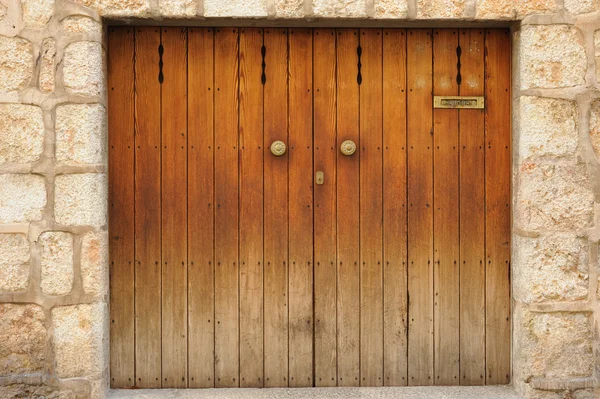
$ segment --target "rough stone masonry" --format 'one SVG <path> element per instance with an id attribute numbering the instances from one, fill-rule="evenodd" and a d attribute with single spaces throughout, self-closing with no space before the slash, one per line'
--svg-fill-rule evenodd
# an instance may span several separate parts
<path id="1" fill-rule="evenodd" d="M 128 0 L 0 0 L 0 398 L 104 398 L 108 388 L 108 309 L 106 100 L 104 24 L 108 20 L 144 19 L 153 20 L 175 19 L 184 22 L 233 17 L 270 20 L 346 20 L 349 27 L 379 19 L 390 22 L 445 26 L 490 21 L 503 21 L 513 32 L 513 315 L 513 384 L 524 397 L 544 399 L 600 397 L 600 297 L 598 244 L 600 233 L 600 0 Z"/>

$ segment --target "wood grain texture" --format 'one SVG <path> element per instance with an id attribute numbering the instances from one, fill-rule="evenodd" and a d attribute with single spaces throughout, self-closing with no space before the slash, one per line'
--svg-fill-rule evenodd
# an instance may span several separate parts
<path id="1" fill-rule="evenodd" d="M 433 341 L 433 205 L 433 188 L 432 85 L 432 42 L 430 30 L 410 30 L 407 39 L 407 80 L 408 90 L 407 103 L 408 125 L 407 129 L 409 150 L 408 155 L 408 256 L 409 330 L 408 343 L 409 385 L 433 385 L 434 346 Z"/>
<path id="2" fill-rule="evenodd" d="M 288 64 L 289 76 L 289 242 L 289 281 L 288 285 L 289 299 L 289 387 L 305 387 L 313 385 L 313 210 L 313 177 L 312 164 L 313 160 L 312 131 L 312 78 L 313 74 L 312 55 L 312 29 L 304 29 L 292 28 L 288 34 L 289 50 Z"/>
<path id="3" fill-rule="evenodd" d="M 121 27 L 108 29 L 109 208 L 111 315 L 111 386 L 116 388 L 431 385 L 508 384 L 510 380 L 510 96 L 510 37 L 507 30 L 457 29 L 337 29 Z M 433 109 L 433 95 L 486 96 L 486 110 Z M 277 139 L 287 144 L 287 153 L 278 158 L 270 153 L 270 144 Z M 359 146 L 351 157 L 341 154 L 340 144 L 351 139 Z M 461 45 L 461 85 L 457 84 L 457 45 Z M 324 184 L 314 183 L 316 171 L 323 172 Z M 159 83 L 161 43 L 163 84 Z"/>
<path id="4" fill-rule="evenodd" d="M 239 221 L 238 108 L 239 83 L 238 76 L 238 28 L 217 28 L 215 35 L 215 116 L 214 120 L 215 148 L 215 187 L 215 323 L 215 387 L 239 387 L 239 282 L 238 251 L 239 239 L 238 235 Z"/>
<path id="5" fill-rule="evenodd" d="M 338 330 L 338 386 L 360 386 L 360 286 L 359 217 L 359 163 L 360 151 L 351 156 L 345 156 L 338 152 L 343 141 L 351 140 L 359 144 L 359 90 L 357 80 L 357 67 L 358 30 L 350 29 L 346 30 L 339 29 L 337 33 L 337 120 L 338 131 L 336 149 L 337 153 L 337 207 L 340 211 L 337 215 L 337 225 L 338 293 L 337 298 Z"/>
<path id="6" fill-rule="evenodd" d="M 240 69 L 240 124 L 239 128 L 240 144 L 240 271 L 240 387 L 263 387 L 263 227 L 263 86 L 261 82 L 261 48 L 263 44 L 263 30 L 259 28 L 242 28 L 240 35 L 240 51 L 239 55 Z"/>
<path id="7" fill-rule="evenodd" d="M 510 337 L 511 333 L 510 312 L 510 239 L 511 222 L 510 215 L 511 182 L 510 167 L 511 163 L 510 68 L 511 45 L 509 32 L 505 30 L 486 30 L 485 49 L 485 64 L 486 69 L 485 92 L 487 101 L 485 119 L 486 128 L 485 145 L 486 232 L 486 384 L 507 384 L 510 380 Z"/>
<path id="8" fill-rule="evenodd" d="M 206 388 L 214 386 L 214 325 L 214 220 L 214 109 L 213 105 L 214 83 L 214 33 L 212 28 L 189 28 L 188 33 L 188 166 L 188 193 L 187 197 L 188 209 L 188 326 L 189 346 L 188 350 L 189 388 Z"/>
<path id="9" fill-rule="evenodd" d="M 434 109 L 434 213 L 434 327 L 435 385 L 456 385 L 459 381 L 459 214 L 458 109 Z M 433 90 L 435 96 L 458 96 L 457 72 L 458 29 L 436 29 L 433 33 Z"/>
<path id="10" fill-rule="evenodd" d="M 158 78 L 159 70 L 158 63 L 159 59 L 158 48 L 160 44 L 160 27 L 141 27 L 136 29 L 135 40 L 135 89 L 136 93 L 135 106 L 136 121 L 135 156 L 135 195 L 136 235 L 135 239 L 136 265 L 135 279 L 136 293 L 135 326 L 136 386 L 146 388 L 161 388 L 161 218 L 161 130 L 160 117 L 161 113 L 160 98 L 161 87 Z M 159 173 L 149 173 L 149 171 L 159 171 Z"/>
<path id="11" fill-rule="evenodd" d="M 161 41 L 164 48 L 163 60 L 170 60 L 163 66 L 164 80 L 162 85 L 161 114 L 162 154 L 161 158 L 162 172 L 162 189 L 161 194 L 162 216 L 162 362 L 163 388 L 187 388 L 187 222 L 187 54 L 187 30 L 183 28 L 162 28 Z"/>
<path id="12" fill-rule="evenodd" d="M 460 374 L 460 385 L 483 385 L 485 381 L 485 256 L 485 184 L 484 161 L 484 110 L 459 109 L 460 161 Z M 459 89 L 461 96 L 484 96 L 484 29 L 461 29 L 459 40 L 462 51 L 461 68 L 463 83 Z"/>
<path id="13" fill-rule="evenodd" d="M 361 317 L 360 328 L 360 373 L 362 386 L 383 386 L 383 267 L 382 263 L 383 235 L 383 178 L 382 87 L 382 31 L 378 29 L 361 29 L 360 34 L 362 73 L 363 79 L 360 89 L 360 136 L 358 146 L 360 162 L 360 184 L 359 188 L 360 198 L 360 301 L 360 313 Z"/>
<path id="14" fill-rule="evenodd" d="M 134 78 L 134 28 L 115 28 L 111 27 L 108 32 L 108 71 L 109 87 L 108 104 L 109 152 L 109 179 L 111 183 L 109 190 L 109 227 L 110 289 L 111 295 L 110 308 L 111 326 L 110 333 L 111 345 L 110 350 L 111 386 L 121 388 L 132 387 L 135 383 L 135 348 L 134 325 L 135 300 L 134 285 L 135 278 L 134 271 L 134 222 Z"/>
<path id="15" fill-rule="evenodd" d="M 386 29 L 383 32 L 383 203 L 383 235 L 384 273 L 383 277 L 384 315 L 384 385 L 389 386 L 407 385 L 407 313 L 408 309 L 407 296 L 407 243 L 406 239 L 407 229 L 406 184 L 407 180 L 406 133 L 406 30 Z"/>
<path id="16" fill-rule="evenodd" d="M 314 106 L 314 173 L 321 170 L 324 174 L 324 184 L 314 186 L 314 321 L 315 325 L 314 336 L 314 350 L 315 386 L 337 386 L 337 342 L 336 333 L 337 327 L 336 292 L 337 288 L 336 267 L 336 159 L 338 152 L 336 137 L 336 39 L 335 29 L 316 29 L 313 35 L 313 52 L 314 80 L 313 84 Z"/>
<path id="17" fill-rule="evenodd" d="M 283 156 L 277 157 L 271 154 L 270 146 L 273 141 L 280 140 L 289 145 L 287 120 L 288 110 L 288 62 L 287 29 L 265 28 L 264 42 L 266 49 L 266 82 L 264 88 L 264 240 L 264 372 L 266 387 L 288 387 L 288 208 L 288 159 L 289 149 Z"/>

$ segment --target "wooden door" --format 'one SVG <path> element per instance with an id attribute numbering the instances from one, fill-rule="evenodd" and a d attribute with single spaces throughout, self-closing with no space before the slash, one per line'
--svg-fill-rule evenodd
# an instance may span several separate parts
<path id="1" fill-rule="evenodd" d="M 509 383 L 510 375 L 510 36 L 505 29 L 370 29 L 111 27 L 108 35 L 111 324 L 111 385 L 115 388 L 290 387 L 323 386 L 472 385 Z M 435 109 L 434 96 L 485 96 L 485 109 Z M 283 154 L 272 154 L 271 145 L 278 140 L 286 146 Z M 341 151 L 350 140 L 356 148 L 352 154 Z"/>

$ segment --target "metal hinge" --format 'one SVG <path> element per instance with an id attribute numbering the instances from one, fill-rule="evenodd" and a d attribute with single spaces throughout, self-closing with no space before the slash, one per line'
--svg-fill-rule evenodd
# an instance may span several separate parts
<path id="1" fill-rule="evenodd" d="M 361 61 L 362 51 L 362 47 L 359 45 L 357 48 L 358 62 L 357 66 L 358 68 L 357 81 L 358 85 L 361 85 L 362 81 L 361 67 L 362 67 Z"/>
<path id="2" fill-rule="evenodd" d="M 163 59 L 162 59 L 164 51 L 164 48 L 162 44 L 160 44 L 158 48 L 159 60 L 159 69 L 158 80 L 160 84 L 162 84 L 164 80 L 163 69 Z"/>

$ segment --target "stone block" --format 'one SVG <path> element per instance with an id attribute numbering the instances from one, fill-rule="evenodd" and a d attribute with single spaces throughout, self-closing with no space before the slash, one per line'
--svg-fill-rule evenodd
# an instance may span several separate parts
<path id="1" fill-rule="evenodd" d="M 22 384 L 14 384 L 6 386 L 0 386 L 0 398 L 10 398 L 14 399 L 18 398 L 39 399 L 81 399 L 81 396 L 70 390 L 63 390 L 53 386 L 45 386 Z"/>
<path id="2" fill-rule="evenodd" d="M 596 73 L 596 80 L 599 84 L 600 82 L 600 30 L 598 30 L 594 32 L 595 55 Z"/>
<path id="3" fill-rule="evenodd" d="M 577 233 L 585 233 L 587 228 L 591 227 L 593 216 L 594 194 L 591 188 L 590 178 L 585 164 L 563 163 L 545 163 L 523 162 L 519 169 L 517 192 L 515 223 L 519 228 L 528 231 L 539 231 L 543 230 L 560 231 L 569 231 Z"/>
<path id="4" fill-rule="evenodd" d="M 23 21 L 28 28 L 43 28 L 50 20 L 54 11 L 54 0 L 21 0 L 22 12 Z"/>
<path id="5" fill-rule="evenodd" d="M 86 304 L 56 307 L 52 309 L 52 323 L 54 330 L 52 339 L 55 355 L 56 373 L 59 378 L 92 377 L 99 377 L 107 360 L 106 345 L 107 341 L 105 324 L 105 320 L 107 316 L 106 307 L 102 302 L 93 304 Z"/>
<path id="6" fill-rule="evenodd" d="M 267 17 L 267 0 L 232 0 L 228 1 L 216 0 L 203 0 L 204 8 L 204 17 Z"/>
<path id="7" fill-rule="evenodd" d="M 417 19 L 460 19 L 466 17 L 467 5 L 467 0 L 417 0 Z"/>
<path id="8" fill-rule="evenodd" d="M 192 17 L 196 16 L 197 12 L 197 3 L 193 0 L 159 0 L 159 9 L 161 16 L 165 17 L 178 18 Z"/>
<path id="9" fill-rule="evenodd" d="M 46 93 L 54 91 L 55 85 L 55 67 L 56 45 L 56 41 L 52 38 L 48 38 L 43 41 L 41 49 L 41 62 L 39 76 L 39 86 L 41 91 Z"/>
<path id="10" fill-rule="evenodd" d="M 73 284 L 74 275 L 73 262 L 73 238 L 70 233 L 60 232 L 45 232 L 40 235 L 39 240 L 41 251 L 41 286 L 42 292 L 51 295 L 65 295 L 71 292 Z"/>
<path id="11" fill-rule="evenodd" d="M 32 77 L 34 64 L 32 43 L 27 40 L 17 37 L 12 37 L 0 36 L 0 93 L 4 93 L 17 92 L 23 90 L 30 82 Z"/>
<path id="12" fill-rule="evenodd" d="M 518 17 L 523 18 L 526 16 L 531 15 L 548 14 L 553 13 L 557 11 L 557 4 L 556 0 L 516 0 L 515 3 Z"/>
<path id="13" fill-rule="evenodd" d="M 102 24 L 89 17 L 75 15 L 67 17 L 61 21 L 61 28 L 64 35 L 85 35 L 92 39 L 100 41 L 102 38 Z"/>
<path id="14" fill-rule="evenodd" d="M 408 7 L 407 0 L 375 0 L 374 4 L 375 10 L 374 18 L 379 19 L 402 19 L 407 18 L 408 14 Z"/>
<path id="15" fill-rule="evenodd" d="M 571 87 L 585 84 L 585 74 L 587 70 L 587 61 L 581 32 L 577 28 L 567 25 L 530 25 L 523 28 L 520 35 L 521 46 L 520 50 L 519 69 L 521 89 L 548 88 L 556 88 Z"/>
<path id="16" fill-rule="evenodd" d="M 58 223 L 64 225 L 78 226 L 79 225 L 101 226 L 106 224 L 107 210 L 107 180 L 105 174 L 88 173 L 84 174 L 69 174 L 57 176 L 55 182 L 55 218 Z"/>
<path id="17" fill-rule="evenodd" d="M 363 18 L 367 16 L 366 4 L 366 0 L 313 0 L 313 13 L 316 17 L 325 18 Z"/>
<path id="18" fill-rule="evenodd" d="M 81 254 L 81 271 L 83 286 L 85 293 L 97 295 L 102 295 L 106 294 L 109 283 L 108 260 L 108 237 L 107 232 L 91 232 L 86 234 L 83 238 Z"/>
<path id="19" fill-rule="evenodd" d="M 520 310 L 516 316 L 514 340 L 516 348 L 515 353 L 519 355 L 519 360 L 516 364 L 518 368 L 514 373 L 520 378 L 534 378 L 538 377 L 564 379 L 588 377 L 593 375 L 594 366 L 593 345 L 593 325 L 591 313 L 578 312 L 574 313 L 563 312 L 547 313 L 535 313 L 525 310 Z"/>
<path id="20" fill-rule="evenodd" d="M 71 0 L 74 2 L 96 10 L 102 15 L 106 17 L 146 17 L 150 15 L 151 9 L 150 4 L 152 0 Z"/>
<path id="21" fill-rule="evenodd" d="M 516 18 L 516 10 L 514 0 L 478 0 L 476 4 L 476 18 L 480 19 L 511 20 Z"/>
<path id="22" fill-rule="evenodd" d="M 86 41 L 81 41 L 72 43 L 66 47 L 63 60 L 63 76 L 65 89 L 68 93 L 83 96 L 97 96 L 104 92 L 103 81 L 103 52 L 101 43 Z"/>
<path id="23" fill-rule="evenodd" d="M 561 156 L 574 155 L 578 144 L 578 115 L 577 104 L 572 101 L 534 97 L 521 97 L 519 101 L 520 114 L 519 119 L 519 156 L 524 159 L 548 156 Z"/>
<path id="24" fill-rule="evenodd" d="M 106 114 L 104 106 L 100 104 L 70 104 L 57 107 L 56 112 L 56 161 L 60 164 L 68 164 L 72 165 L 85 164 L 100 164 L 105 162 L 106 154 L 106 126 L 105 122 Z"/>
<path id="25" fill-rule="evenodd" d="M 45 181 L 41 176 L 29 174 L 2 174 L 0 177 L 0 223 L 22 223 L 40 220 L 47 200 L 46 195 Z"/>
<path id="26" fill-rule="evenodd" d="M 305 15 L 304 0 L 277 0 L 275 4 L 275 13 L 276 17 L 281 18 L 303 18 Z"/>
<path id="27" fill-rule="evenodd" d="M 30 250 L 27 238 L 24 234 L 0 234 L 0 293 L 23 291 L 27 289 L 28 285 L 30 261 Z"/>
<path id="28" fill-rule="evenodd" d="M 22 104 L 0 104 L 0 164 L 9 163 L 17 163 L 26 164 L 38 161 L 43 151 L 44 137 L 44 128 L 43 113 L 41 108 L 37 106 Z"/>
<path id="29" fill-rule="evenodd" d="M 600 9 L 600 2 L 597 0 L 564 0 L 564 6 L 567 11 L 575 15 L 592 12 Z"/>
<path id="30" fill-rule="evenodd" d="M 589 285 L 588 276 L 588 269 L 589 261 L 587 240 L 568 233 L 560 233 L 536 238 L 515 236 L 513 247 L 513 261 L 519 267 L 515 267 L 513 295 L 517 301 L 527 303 L 557 301 L 571 301 L 587 299 Z"/>
<path id="31" fill-rule="evenodd" d="M 13 374 L 25 374 L 38 373 L 43 371 L 46 355 L 46 335 L 45 316 L 41 307 L 33 304 L 0 304 L 0 350 L 0 375 L 5 376 Z"/>
<path id="32" fill-rule="evenodd" d="M 597 158 L 600 159 L 600 99 L 592 103 L 589 120 L 590 126 L 590 138 L 592 146 Z"/>

